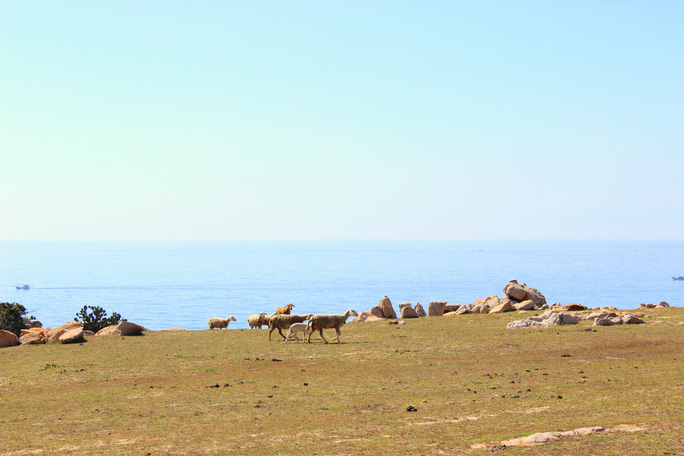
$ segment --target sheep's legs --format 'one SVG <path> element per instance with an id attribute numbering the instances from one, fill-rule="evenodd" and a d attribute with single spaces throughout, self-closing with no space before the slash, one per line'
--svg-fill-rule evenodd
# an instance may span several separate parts
<path id="1" fill-rule="evenodd" d="M 336 327 L 335 329 L 337 334 L 335 338 L 336 339 L 338 343 L 342 343 L 340 341 L 340 337 L 341 333 L 340 329 Z"/>
<path id="2" fill-rule="evenodd" d="M 284 336 L 280 328 L 278 328 L 278 330 L 281 336 L 285 339 L 286 339 L 285 334 Z"/>
<path id="3" fill-rule="evenodd" d="M 324 337 L 323 333 L 323 329 L 321 329 L 323 328 L 319 329 L 319 332 L 321 337 L 324 341 L 327 345 L 328 343 L 328 342 L 326 338 Z"/>

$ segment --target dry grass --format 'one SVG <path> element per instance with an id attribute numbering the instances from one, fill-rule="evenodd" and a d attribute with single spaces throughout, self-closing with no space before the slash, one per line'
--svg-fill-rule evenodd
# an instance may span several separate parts
<path id="1" fill-rule="evenodd" d="M 590 323 L 556 328 L 503 329 L 517 314 L 480 315 L 412 320 L 400 326 L 379 322 L 346 325 L 342 332 L 342 344 L 324 345 L 317 336 L 311 345 L 268 341 L 267 330 L 152 332 L 140 337 L 96 337 L 81 345 L 25 346 L 0 350 L 0 455 L 57 454 L 321 454 L 330 455 L 421 454 L 480 454 L 503 450 L 500 441 L 535 433 L 602 425 L 610 430 L 594 436 L 570 438 L 540 447 L 505 449 L 506 454 L 684 454 L 684 309 L 646 310 L 648 325 L 591 328 Z M 405 411 L 412 404 L 418 411 Z"/>

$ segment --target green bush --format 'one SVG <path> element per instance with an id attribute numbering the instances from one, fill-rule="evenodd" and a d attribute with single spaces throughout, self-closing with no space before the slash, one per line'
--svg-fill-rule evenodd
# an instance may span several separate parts
<path id="1" fill-rule="evenodd" d="M 113 312 L 111 316 L 107 318 L 107 311 L 98 306 L 84 306 L 76 315 L 73 321 L 82 322 L 84 330 L 89 330 L 94 332 L 98 332 L 101 329 L 107 326 L 114 325 L 125 319 L 122 319 L 120 314 Z"/>
<path id="2" fill-rule="evenodd" d="M 0 303 L 0 329 L 9 331 L 15 334 L 19 337 L 21 333 L 21 330 L 27 328 L 25 316 L 26 312 L 25 307 L 17 303 Z"/>

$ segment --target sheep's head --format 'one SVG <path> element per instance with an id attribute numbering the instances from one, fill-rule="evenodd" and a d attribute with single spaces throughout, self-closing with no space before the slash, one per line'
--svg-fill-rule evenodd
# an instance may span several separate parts
<path id="1" fill-rule="evenodd" d="M 230 316 L 228 319 L 228 321 L 232 321 L 235 322 L 236 320 L 234 316 Z"/>
<path id="2" fill-rule="evenodd" d="M 258 315 L 261 316 L 265 316 L 268 315 L 264 312 L 262 312 Z"/>
<path id="3" fill-rule="evenodd" d="M 354 309 L 350 309 L 345 313 L 349 316 L 358 316 L 358 314 Z"/>

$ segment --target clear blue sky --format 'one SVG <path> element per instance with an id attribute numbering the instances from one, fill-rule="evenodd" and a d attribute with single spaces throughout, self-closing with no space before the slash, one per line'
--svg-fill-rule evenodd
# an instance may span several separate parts
<path id="1" fill-rule="evenodd" d="M 276 1 L 6 1 L 0 4 L 0 239 L 525 239 L 684 238 L 684 2 L 676 1 Z"/>

